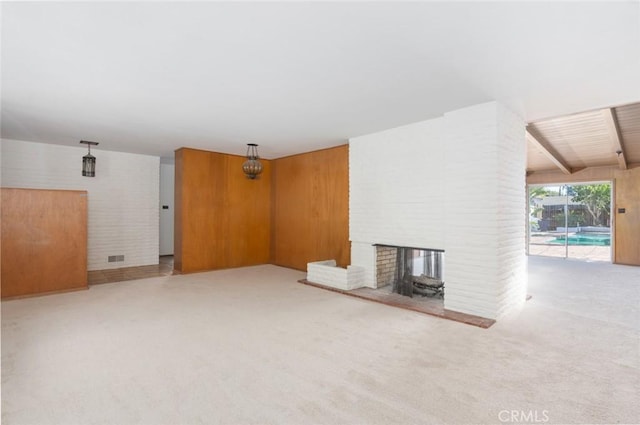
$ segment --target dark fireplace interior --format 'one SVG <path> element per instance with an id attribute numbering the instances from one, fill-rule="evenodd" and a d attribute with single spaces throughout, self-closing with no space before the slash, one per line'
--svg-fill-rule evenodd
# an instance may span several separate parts
<path id="1" fill-rule="evenodd" d="M 376 249 L 377 277 L 377 287 L 383 287 L 391 284 L 391 292 L 411 297 L 417 296 L 444 298 L 444 277 L 443 273 L 444 261 L 444 250 L 436 249 L 383 245 L 377 244 Z"/>

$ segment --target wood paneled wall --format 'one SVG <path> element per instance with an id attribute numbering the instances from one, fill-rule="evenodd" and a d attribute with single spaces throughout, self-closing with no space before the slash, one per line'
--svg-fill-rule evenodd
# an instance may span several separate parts
<path id="1" fill-rule="evenodd" d="M 264 170 L 257 180 L 246 179 L 241 168 L 245 157 L 185 148 L 176 151 L 175 184 L 175 215 L 174 268 L 183 273 L 254 265 L 268 263 L 270 255 L 271 191 L 271 173 L 269 160 L 262 160 Z"/>
<path id="2" fill-rule="evenodd" d="M 87 288 L 87 191 L 21 189 L 1 188 L 1 211 L 1 294 L 3 298 Z"/>
<path id="3" fill-rule="evenodd" d="M 613 211 L 615 231 L 614 262 L 618 264 L 636 265 L 640 265 L 640 168 L 636 168 L 632 170 L 620 171 L 616 172 L 615 184 L 614 203 Z M 620 208 L 624 209 L 624 213 L 620 212 Z"/>
<path id="4" fill-rule="evenodd" d="M 277 159 L 272 161 L 273 200 L 271 250 L 271 262 L 277 265 L 306 271 L 307 262 L 322 260 L 335 259 L 338 264 L 344 267 L 350 263 L 350 248 L 348 223 L 349 191 L 348 146 L 344 146 Z"/>

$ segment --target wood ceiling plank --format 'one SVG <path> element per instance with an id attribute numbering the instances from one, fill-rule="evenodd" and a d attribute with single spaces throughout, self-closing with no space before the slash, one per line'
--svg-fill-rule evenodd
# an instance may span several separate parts
<path id="1" fill-rule="evenodd" d="M 554 171 L 558 169 L 550 160 L 531 143 L 527 143 L 527 171 L 533 172 L 534 171 L 552 170 Z"/>
<path id="2" fill-rule="evenodd" d="M 539 136 L 535 137 L 528 129 L 526 132 L 526 138 L 528 142 L 532 144 L 542 153 L 558 167 L 563 173 L 567 174 L 571 174 L 571 169 L 564 159 L 555 151 L 552 146 Z"/>
<path id="3" fill-rule="evenodd" d="M 629 168 L 631 168 L 628 164 L 640 162 L 640 103 L 639 103 L 616 107 L 614 110 L 624 147 L 625 155 Z"/>
<path id="4" fill-rule="evenodd" d="M 633 164 L 640 162 L 640 102 L 604 110 L 600 109 L 566 116 L 558 117 L 528 124 L 528 129 L 535 138 L 550 147 L 550 151 L 563 160 L 573 176 L 579 168 L 590 167 L 612 166 L 619 169 L 630 169 Z M 528 142 L 528 148 L 527 171 L 539 171 L 553 166 L 547 156 L 543 156 L 540 149 Z M 616 151 L 622 151 L 619 157 Z"/>

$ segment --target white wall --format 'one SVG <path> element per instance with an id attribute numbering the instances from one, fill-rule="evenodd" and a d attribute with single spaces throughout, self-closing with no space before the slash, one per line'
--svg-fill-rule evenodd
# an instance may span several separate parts
<path id="1" fill-rule="evenodd" d="M 174 251 L 174 202 L 175 180 L 175 164 L 168 164 L 160 163 L 160 204 L 159 255 L 173 255 Z M 163 206 L 169 207 L 165 210 Z"/>
<path id="2" fill-rule="evenodd" d="M 375 287 L 375 266 L 372 243 L 445 249 L 445 308 L 490 318 L 497 318 L 523 304 L 526 291 L 525 256 L 525 229 L 526 213 L 524 209 L 526 148 L 523 121 L 495 102 L 491 102 L 448 113 L 442 117 L 350 140 L 350 238 L 352 242 L 352 264 L 365 267 L 368 286 Z"/>
<path id="3" fill-rule="evenodd" d="M 154 264 L 158 264 L 159 246 L 159 157 L 106 151 L 92 148 L 92 153 L 96 158 L 96 177 L 90 178 L 81 176 L 82 158 L 87 152 L 86 148 L 7 140 L 2 140 L 1 169 L 2 187 L 83 190 L 88 190 L 88 270 L 96 270 Z M 108 262 L 109 255 L 125 255 L 125 262 Z"/>

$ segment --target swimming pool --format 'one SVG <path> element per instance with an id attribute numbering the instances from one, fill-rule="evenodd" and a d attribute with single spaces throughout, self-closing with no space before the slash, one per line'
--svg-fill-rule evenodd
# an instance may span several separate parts
<path id="1" fill-rule="evenodd" d="M 576 233 L 568 236 L 568 245 L 581 245 L 604 246 L 610 246 L 611 236 L 609 233 Z M 559 235 L 554 239 L 548 243 L 565 245 L 565 235 Z"/>

